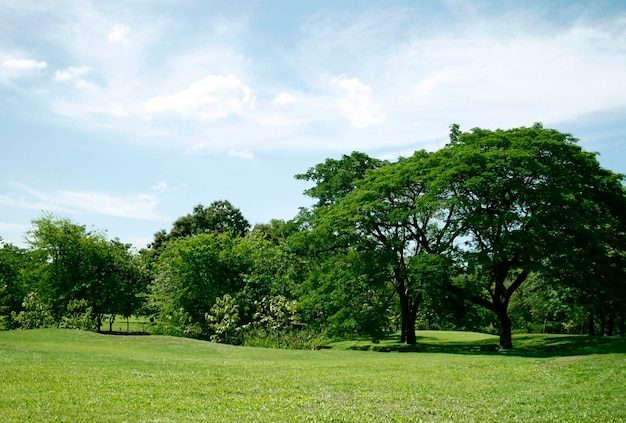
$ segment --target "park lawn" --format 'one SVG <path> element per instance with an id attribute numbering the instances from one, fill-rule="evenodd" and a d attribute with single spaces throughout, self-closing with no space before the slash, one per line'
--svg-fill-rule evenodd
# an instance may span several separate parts
<path id="1" fill-rule="evenodd" d="M 585 337 L 585 350 L 559 348 L 550 354 L 552 344 L 583 342 L 573 337 L 525 336 L 521 341 L 526 347 L 518 353 L 486 353 L 469 349 L 453 353 L 431 352 L 404 353 L 343 350 L 275 350 L 238 347 L 180 338 L 153 336 L 114 336 L 74 330 L 45 329 L 41 330 L 0 332 L 0 422 L 47 421 L 70 422 L 192 422 L 196 421 L 281 422 L 460 422 L 484 421 L 605 422 L 626 421 L 626 353 L 623 339 L 604 340 L 596 352 Z"/>

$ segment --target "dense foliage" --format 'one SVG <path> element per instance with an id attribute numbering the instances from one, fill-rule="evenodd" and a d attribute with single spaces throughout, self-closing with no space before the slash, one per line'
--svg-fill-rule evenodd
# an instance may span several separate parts
<path id="1" fill-rule="evenodd" d="M 142 315 L 153 321 L 152 332 L 255 345 L 310 345 L 321 336 L 366 335 L 377 341 L 390 331 L 400 331 L 403 343 L 416 343 L 415 329 L 465 329 L 499 333 L 501 348 L 511 348 L 513 330 L 625 334 L 626 294 L 626 194 L 623 176 L 602 168 L 593 153 L 585 152 L 571 135 L 536 126 L 494 131 L 477 128 L 465 133 L 453 124 L 448 145 L 435 152 L 420 151 L 391 163 L 357 152 L 320 163 L 295 178 L 314 183 L 305 193 L 317 201 L 288 222 L 276 220 L 252 228 L 237 208 L 224 200 L 194 207 L 193 212 L 176 220 L 169 232 L 159 231 L 149 247 L 136 253 L 129 246 L 52 214 L 36 220 L 27 236 L 29 248 L 21 249 L 4 243 L 0 251 L 0 309 L 7 326 L 27 328 L 53 325 L 100 329 L 107 318 L 110 330 L 116 316 Z"/>

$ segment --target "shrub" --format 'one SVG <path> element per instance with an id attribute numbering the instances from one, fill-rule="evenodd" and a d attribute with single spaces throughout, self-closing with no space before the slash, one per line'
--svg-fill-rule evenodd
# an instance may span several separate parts
<path id="1" fill-rule="evenodd" d="M 30 292 L 24 299 L 22 304 L 23 310 L 17 313 L 14 310 L 11 314 L 12 327 L 22 329 L 27 329 L 40 328 L 52 326 L 55 322 L 52 316 L 50 306 L 43 301 L 36 292 Z"/>
<path id="2" fill-rule="evenodd" d="M 96 319 L 93 313 L 93 308 L 89 306 L 87 301 L 83 299 L 78 300 L 74 299 L 67 304 L 68 316 L 64 316 L 61 323 L 61 327 L 68 328 L 74 328 L 88 330 L 96 330 Z"/>
<path id="3" fill-rule="evenodd" d="M 242 341 L 243 345 L 251 347 L 293 349 L 319 349 L 327 345 L 328 341 L 324 336 L 315 331 L 295 327 L 270 330 L 260 327 L 249 327 L 242 331 Z"/>

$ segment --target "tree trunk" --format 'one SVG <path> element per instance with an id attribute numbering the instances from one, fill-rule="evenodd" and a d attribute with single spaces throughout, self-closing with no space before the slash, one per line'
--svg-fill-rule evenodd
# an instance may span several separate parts
<path id="1" fill-rule="evenodd" d="M 606 314 L 603 310 L 600 315 L 600 331 L 599 335 L 601 336 L 605 336 L 606 330 Z"/>
<path id="2" fill-rule="evenodd" d="M 402 338 L 402 342 L 409 345 L 413 345 L 417 343 L 416 339 L 415 328 L 414 330 L 415 321 L 411 322 L 409 318 L 406 324 L 403 317 Z"/>
<path id="3" fill-rule="evenodd" d="M 417 307 L 415 303 L 412 308 L 412 302 L 409 296 L 404 290 L 404 284 L 400 284 L 397 290 L 400 298 L 401 328 L 401 342 L 407 344 L 412 345 L 417 343 L 415 331 L 415 325 L 417 313 Z"/>
<path id="4" fill-rule="evenodd" d="M 497 314 L 500 324 L 500 336 L 499 343 L 501 348 L 507 350 L 513 349 L 512 340 L 512 324 L 511 320 L 508 315 L 508 313 L 504 310 Z"/>
<path id="5" fill-rule="evenodd" d="M 615 318 L 614 313 L 610 313 L 610 314 L 608 317 L 607 322 L 606 335 L 609 336 L 613 336 L 614 332 L 614 328 Z"/>
<path id="6" fill-rule="evenodd" d="M 619 334 L 621 336 L 625 336 L 626 334 L 626 313 L 622 312 L 620 314 Z"/>
<path id="7" fill-rule="evenodd" d="M 595 324 L 593 312 L 589 312 L 588 326 L 589 334 L 590 336 L 594 336 L 596 335 L 595 328 Z"/>

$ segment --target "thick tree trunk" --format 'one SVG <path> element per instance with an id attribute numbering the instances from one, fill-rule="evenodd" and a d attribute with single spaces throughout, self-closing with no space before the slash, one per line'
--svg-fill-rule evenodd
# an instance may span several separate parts
<path id="1" fill-rule="evenodd" d="M 499 340 L 500 348 L 507 350 L 513 349 L 512 340 L 512 324 L 511 320 L 508 315 L 508 314 L 505 310 L 497 314 L 500 324 L 500 338 Z"/>
<path id="2" fill-rule="evenodd" d="M 412 345 L 417 343 L 416 339 L 415 328 L 417 313 L 417 309 L 420 301 L 419 298 L 413 301 L 411 299 L 404 289 L 404 283 L 399 283 L 397 291 L 399 296 L 401 319 L 401 342 L 407 344 Z"/>
<path id="3" fill-rule="evenodd" d="M 400 295 L 401 329 L 401 342 L 407 344 L 416 344 L 415 324 L 416 320 L 416 312 L 412 310 L 410 298 L 404 293 Z"/>
<path id="4" fill-rule="evenodd" d="M 417 343 L 415 330 L 416 316 L 416 312 L 410 309 L 406 327 L 407 329 L 406 334 L 405 343 L 409 345 L 413 345 Z"/>

